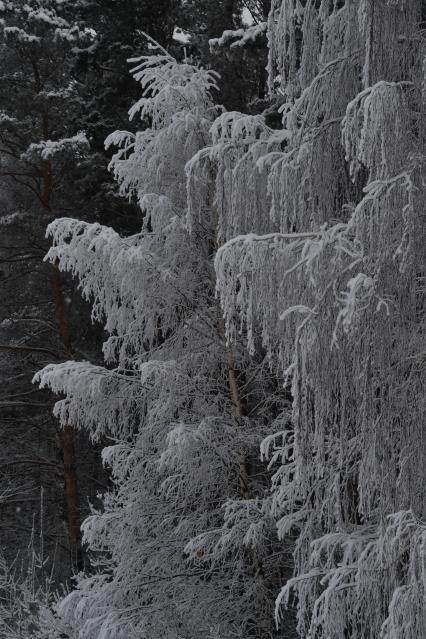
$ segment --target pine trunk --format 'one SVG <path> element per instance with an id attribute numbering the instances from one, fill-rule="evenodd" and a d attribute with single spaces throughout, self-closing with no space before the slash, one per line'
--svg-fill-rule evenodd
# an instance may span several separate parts
<path id="1" fill-rule="evenodd" d="M 80 527 L 80 520 L 78 502 L 76 462 L 74 435 L 74 428 L 67 423 L 63 429 L 61 439 L 64 469 L 65 489 L 67 512 L 68 535 L 70 548 L 71 562 L 73 567 L 80 568 L 82 561 Z M 65 354 L 67 358 L 72 358 L 70 336 L 68 322 L 66 316 L 62 286 L 59 272 L 55 266 L 55 271 L 52 282 L 53 296 L 56 317 L 58 324 L 60 337 L 64 348 Z"/>

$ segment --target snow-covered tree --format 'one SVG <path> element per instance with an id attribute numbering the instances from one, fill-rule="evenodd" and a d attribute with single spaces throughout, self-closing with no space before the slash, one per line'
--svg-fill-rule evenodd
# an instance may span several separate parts
<path id="1" fill-rule="evenodd" d="M 183 0 L 177 24 L 183 28 L 188 41 L 186 45 L 189 52 L 202 66 L 215 69 L 221 75 L 218 81 L 219 93 L 215 98 L 228 109 L 248 110 L 258 112 L 263 109 L 267 82 L 266 64 L 267 58 L 266 33 L 266 20 L 270 5 L 270 0 L 217 0 L 213 3 L 209 0 Z"/>
<path id="2" fill-rule="evenodd" d="M 101 327 L 90 325 L 90 313 L 69 277 L 60 276 L 55 267 L 41 262 L 50 244 L 44 237 L 47 223 L 57 216 L 68 214 L 91 220 L 113 220 L 114 228 L 124 228 L 126 233 L 137 227 L 136 205 L 124 203 L 107 168 L 109 154 L 103 147 L 105 132 L 127 119 L 127 111 L 138 88 L 127 72 L 126 58 L 143 40 L 141 25 L 166 43 L 171 42 L 176 1 L 139 2 L 136 11 L 132 12 L 133 1 L 101 2 L 41 0 L 17 0 L 0 3 L 0 177 L 0 347 L 0 484 L 26 484 L 16 499 L 2 504 L 0 531 L 0 546 L 5 547 L 5 560 L 11 561 L 28 546 L 34 521 L 44 516 L 44 542 L 46 554 L 54 564 L 57 582 L 65 582 L 78 561 L 79 520 L 88 512 L 87 500 L 94 501 L 103 479 L 98 446 L 90 446 L 85 433 L 68 433 L 66 438 L 51 414 L 54 399 L 49 391 L 40 391 L 30 384 L 34 373 L 50 361 L 59 361 L 72 355 L 100 361 Z M 40 487 L 45 491 L 44 513 L 38 511 Z M 133 94 L 128 90 L 132 83 L 137 87 Z M 69 542 L 78 548 L 69 553 Z M 78 481 L 79 494 L 77 498 L 75 477 Z"/>
<path id="3" fill-rule="evenodd" d="M 53 244 L 48 258 L 78 278 L 84 296 L 93 302 L 93 319 L 103 321 L 109 337 L 104 346 L 105 368 L 80 361 L 48 366 L 39 375 L 40 384 L 66 396 L 55 405 L 59 420 L 89 430 L 93 439 L 111 438 L 104 454 L 116 487 L 104 497 L 104 508 L 84 522 L 84 536 L 93 554 L 94 575 L 79 578 L 76 590 L 59 605 L 57 616 L 73 636 L 90 639 L 146 637 L 294 637 L 289 604 L 297 607 L 297 630 L 301 639 L 421 639 L 425 634 L 425 518 L 424 365 L 425 47 L 421 25 L 425 10 L 421 0 L 273 0 L 267 25 L 270 93 L 280 102 L 281 126 L 273 129 L 267 116 L 222 111 L 211 104 L 215 77 L 158 49 L 132 63 L 143 94 L 130 113 L 143 121 L 143 131 L 114 133 L 107 142 L 119 146 L 111 165 L 123 195 L 137 197 L 143 214 L 142 232 L 124 239 L 111 229 L 64 218 L 48 227 Z M 271 473 L 272 491 L 267 491 L 268 475 L 258 459 L 259 446 Z M 294 576 L 288 580 L 288 546 L 293 542 Z"/>
<path id="4" fill-rule="evenodd" d="M 136 133 L 116 132 L 106 141 L 119 147 L 110 164 L 124 196 L 134 195 L 139 200 L 143 222 L 141 232 L 125 239 L 109 228 L 63 217 L 48 226 L 53 245 L 47 258 L 78 278 L 83 295 L 93 303 L 93 319 L 103 321 L 110 338 L 104 343 L 105 368 L 80 361 L 48 366 L 37 376 L 42 385 L 66 396 L 54 409 L 62 423 L 88 429 L 92 438 L 110 437 L 111 445 L 102 453 L 114 480 L 114 490 L 104 496 L 103 510 L 92 514 L 83 525 L 84 539 L 93 555 L 94 575 L 80 578 L 76 588 L 58 608 L 59 617 L 78 637 L 131 638 L 262 637 L 274 635 L 273 595 L 288 570 L 289 552 L 279 544 L 267 493 L 267 478 L 258 460 L 260 442 L 268 433 L 270 415 L 283 416 L 287 406 L 285 393 L 280 393 L 262 355 L 250 361 L 244 350 L 226 346 L 223 321 L 215 292 L 213 257 L 222 237 L 215 227 L 216 210 L 209 185 L 210 169 L 198 155 L 211 141 L 211 125 L 218 112 L 210 100 L 216 79 L 214 74 L 177 61 L 153 42 L 153 54 L 133 60 L 133 75 L 141 84 L 142 96 L 129 113 L 149 125 Z"/>
<path id="5" fill-rule="evenodd" d="M 268 23 L 270 90 L 282 95 L 282 130 L 268 132 L 260 117 L 253 126 L 227 126 L 226 138 L 215 152 L 218 160 L 216 201 L 224 202 L 222 236 L 228 240 L 215 257 L 218 282 L 230 342 L 242 331 L 247 334 L 249 350 L 255 353 L 260 343 L 267 351 L 272 366 L 280 367 L 291 384 L 293 403 L 292 422 L 265 440 L 262 453 L 280 465 L 273 479 L 273 511 L 281 538 L 297 531 L 294 578 L 284 584 L 276 603 L 277 621 L 283 618 L 285 604 L 294 596 L 298 608 L 298 635 L 314 639 L 423 638 L 426 628 L 424 549 L 426 542 L 424 396 L 425 187 L 424 183 L 425 127 L 424 61 L 425 47 L 421 25 L 425 8 L 420 0 L 321 1 L 274 0 Z M 258 211 L 252 215 L 254 196 L 266 182 Z"/>
<path id="6" fill-rule="evenodd" d="M 61 577 L 67 574 L 79 555 L 79 522 L 76 491 L 73 431 L 55 430 L 50 415 L 49 393 L 35 392 L 30 379 L 43 362 L 70 357 L 72 332 L 67 305 L 68 292 L 56 269 L 42 265 L 41 259 L 48 246 L 43 237 L 45 228 L 56 212 L 76 205 L 81 196 L 73 182 L 78 179 L 79 164 L 88 152 L 88 141 L 76 122 L 81 108 L 78 87 L 71 73 L 75 58 L 73 48 L 93 40 L 93 34 L 76 23 L 65 7 L 51 0 L 0 2 L 0 71 L 2 82 L 0 97 L 0 187 L 2 200 L 0 261 L 2 266 L 0 327 L 2 392 L 1 437 L 1 474 L 19 481 L 24 477 L 28 491 L 12 508 L 6 505 L 1 528 L 2 543 L 7 546 L 7 560 L 28 545 L 37 508 L 40 487 L 45 488 L 44 516 L 47 523 L 46 549 L 52 558 L 59 545 Z"/>

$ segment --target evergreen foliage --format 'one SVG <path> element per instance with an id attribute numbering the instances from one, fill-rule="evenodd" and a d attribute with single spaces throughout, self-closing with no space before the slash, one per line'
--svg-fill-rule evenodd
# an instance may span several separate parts
<path id="1" fill-rule="evenodd" d="M 204 44 L 174 58 L 166 44 L 144 34 L 146 50 L 129 61 L 141 94 L 129 112 L 132 125 L 107 137 L 106 146 L 116 149 L 109 165 L 123 197 L 138 203 L 141 227 L 130 236 L 104 224 L 63 217 L 51 221 L 47 230 L 51 243 L 46 259 L 77 280 L 84 299 L 92 305 L 92 319 L 105 325 L 104 365 L 80 359 L 46 365 L 33 381 L 61 396 L 53 410 L 62 425 L 85 431 L 98 445 L 109 440 L 101 455 L 113 482 L 82 527 L 92 566 L 77 576 L 74 588 L 55 605 L 40 605 L 34 617 L 39 638 L 109 639 L 178 638 L 422 639 L 426 636 L 425 369 L 425 63 L 424 0 L 274 0 L 270 3 L 247 2 L 255 24 L 243 26 L 240 2 L 224 2 L 219 16 L 202 0 L 183 3 L 180 27 L 190 30 L 190 10 L 198 34 L 205 30 L 221 52 L 240 50 L 244 64 L 250 64 L 250 48 L 267 34 L 269 98 L 253 106 L 252 83 L 245 84 L 237 111 L 233 91 L 220 90 L 218 74 L 195 63 L 197 58 L 212 61 Z M 23 160 L 47 162 L 58 149 L 32 144 Z M 217 34 L 209 29 L 217 17 L 224 21 Z M 69 136 L 61 141 L 61 151 L 77 141 Z M 225 107 L 214 104 L 218 95 L 230 98 Z"/>

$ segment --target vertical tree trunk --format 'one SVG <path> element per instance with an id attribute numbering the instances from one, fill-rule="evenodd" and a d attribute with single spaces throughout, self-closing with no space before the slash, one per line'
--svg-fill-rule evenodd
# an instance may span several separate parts
<path id="1" fill-rule="evenodd" d="M 235 8 L 235 0 L 227 0 L 225 1 L 224 10 L 224 18 L 226 21 L 230 26 L 231 29 L 233 25 L 233 19 Z"/>
<path id="2" fill-rule="evenodd" d="M 231 398 L 234 404 L 236 416 L 241 418 L 247 415 L 246 407 L 241 397 L 236 375 L 234 358 L 232 350 L 227 345 L 226 350 L 226 356 L 228 371 L 228 380 Z M 246 456 L 243 450 L 240 453 L 238 477 L 240 496 L 244 499 L 249 499 L 249 487 L 248 466 Z"/>
<path id="3" fill-rule="evenodd" d="M 233 352 L 229 346 L 226 346 L 226 358 L 228 370 L 228 378 L 230 393 L 235 409 L 236 416 L 241 418 L 247 416 L 247 408 L 245 400 L 241 397 L 241 393 L 238 385 Z M 240 497 L 245 500 L 250 499 L 249 478 L 249 467 L 247 458 L 244 451 L 240 451 L 239 459 L 238 478 Z M 255 548 L 252 548 L 249 552 L 251 557 L 254 581 L 259 582 L 259 593 L 263 585 L 264 577 L 263 565 Z M 256 619 L 257 628 L 259 633 L 255 636 L 264 637 L 268 626 L 267 619 Z M 225 331 L 222 319 L 220 327 L 225 340 Z M 261 611 L 263 602 L 260 601 L 258 610 Z M 255 616 L 257 611 L 254 611 Z"/>
<path id="4" fill-rule="evenodd" d="M 74 435 L 72 425 L 66 425 L 63 430 L 61 439 L 64 468 L 65 491 L 67 512 L 68 533 L 71 557 L 72 567 L 80 568 L 82 560 L 80 537 L 80 521 L 78 503 L 77 480 Z M 52 279 L 52 291 L 56 317 L 58 324 L 60 338 L 67 357 L 72 358 L 69 328 L 65 310 L 61 279 L 59 271 L 56 267 Z M 47 160 L 43 163 L 42 172 L 42 184 L 39 198 L 43 207 L 48 213 L 52 213 L 51 200 L 54 187 L 53 174 L 53 168 L 51 160 Z M 43 82 L 38 65 L 37 60 L 31 60 L 33 70 L 35 94 L 39 94 L 43 89 Z M 49 115 L 47 111 L 42 111 L 40 124 L 42 135 L 45 140 L 49 139 L 50 131 Z"/>
<path id="5" fill-rule="evenodd" d="M 82 562 L 80 536 L 80 521 L 78 505 L 77 482 L 75 453 L 74 440 L 74 432 L 72 426 L 66 424 L 63 430 L 62 439 L 64 469 L 67 510 L 67 516 L 68 532 L 71 555 L 72 565 L 78 568 L 80 568 Z"/>
<path id="6" fill-rule="evenodd" d="M 74 436 L 74 431 L 71 425 L 67 424 L 63 429 L 62 434 L 62 446 L 64 470 L 68 533 L 72 566 L 80 569 L 82 562 L 80 527 L 80 520 L 78 502 L 76 463 Z M 58 324 L 59 332 L 66 356 L 72 358 L 69 328 L 66 316 L 64 300 L 61 281 L 59 271 L 55 269 L 52 282 L 53 297 L 56 317 Z"/>

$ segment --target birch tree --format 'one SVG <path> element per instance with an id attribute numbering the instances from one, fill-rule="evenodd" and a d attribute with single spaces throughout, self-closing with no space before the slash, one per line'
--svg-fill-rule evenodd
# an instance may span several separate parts
<path id="1" fill-rule="evenodd" d="M 281 95 L 282 130 L 268 131 L 261 119 L 243 131 L 245 139 L 256 138 L 236 155 L 227 150 L 238 145 L 243 127 L 229 126 L 226 137 L 227 181 L 223 180 L 224 151 L 218 149 L 219 166 L 217 199 L 230 190 L 223 212 L 223 234 L 227 242 L 216 255 L 216 269 L 229 340 L 234 342 L 240 330 L 247 333 L 249 351 L 256 352 L 258 342 L 267 350 L 272 366 L 279 366 L 291 384 L 293 403 L 291 424 L 263 441 L 263 454 L 281 464 L 273 479 L 273 509 L 281 539 L 297 531 L 294 577 L 283 585 L 276 602 L 276 621 L 285 623 L 285 607 L 293 596 L 297 603 L 299 636 L 315 638 L 420 638 L 425 634 L 424 579 L 425 516 L 424 365 L 424 179 L 424 44 L 421 27 L 425 7 L 420 1 L 301 2 L 275 0 L 268 21 L 270 91 Z M 262 209 L 247 226 L 247 181 L 241 181 L 242 166 L 252 164 L 247 178 L 251 184 L 266 181 Z"/>

